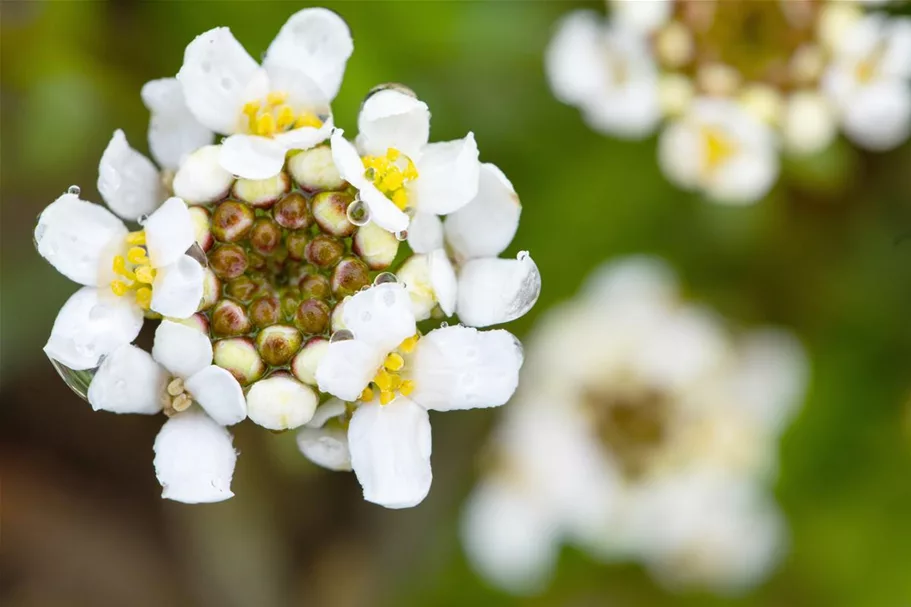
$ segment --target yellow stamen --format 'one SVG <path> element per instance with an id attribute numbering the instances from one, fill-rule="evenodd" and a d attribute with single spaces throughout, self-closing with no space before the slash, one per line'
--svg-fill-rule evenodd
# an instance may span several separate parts
<path id="1" fill-rule="evenodd" d="M 147 287 L 140 287 L 136 292 L 136 302 L 138 306 L 145 310 L 149 310 L 152 297 L 152 290 Z"/>
<path id="2" fill-rule="evenodd" d="M 382 187 L 389 191 L 394 191 L 400 189 L 404 183 L 404 178 L 401 171 L 396 167 L 392 167 L 394 168 L 388 171 L 382 181 Z"/>
<path id="3" fill-rule="evenodd" d="M 268 104 L 273 107 L 283 104 L 287 100 L 288 94 L 285 92 L 272 91 L 267 95 L 266 99 Z"/>
<path id="4" fill-rule="evenodd" d="M 404 353 L 409 354 L 413 351 L 421 335 L 416 334 L 414 336 L 407 338 L 399 345 L 398 350 Z"/>
<path id="5" fill-rule="evenodd" d="M 380 391 L 380 401 L 381 405 L 386 405 L 393 401 L 395 397 L 395 395 L 392 391 Z"/>
<path id="6" fill-rule="evenodd" d="M 295 122 L 294 110 L 289 105 L 282 105 L 278 112 L 277 123 L 277 128 L 282 131 L 286 130 L 292 126 Z"/>
<path id="7" fill-rule="evenodd" d="M 371 402 L 374 398 L 374 393 L 372 389 L 368 386 L 363 390 L 358 399 L 359 400 L 365 402 Z"/>
<path id="8" fill-rule="evenodd" d="M 131 263 L 137 265 L 146 264 L 149 262 L 149 258 L 147 257 L 146 250 L 141 247 L 135 246 L 129 249 L 127 255 L 127 260 Z"/>
<path id="9" fill-rule="evenodd" d="M 141 231 L 131 232 L 127 235 L 126 240 L 127 244 L 132 245 L 142 245 L 146 244 L 146 235 L 144 230 L 139 230 Z"/>
<path id="10" fill-rule="evenodd" d="M 404 365 L 404 358 L 399 354 L 395 352 L 389 354 L 386 358 L 384 362 L 385 369 L 391 372 L 395 372 L 401 370 Z"/>
<path id="11" fill-rule="evenodd" d="M 126 262 L 123 256 L 118 255 L 113 258 L 112 268 L 114 273 L 124 277 L 131 282 L 135 280 L 135 274 L 126 268 Z"/>
<path id="12" fill-rule="evenodd" d="M 418 177 L 418 173 L 416 167 L 411 159 L 408 159 L 407 166 L 403 173 L 405 180 L 410 181 L 414 180 Z"/>
<path id="13" fill-rule="evenodd" d="M 381 391 L 387 391 L 393 389 L 393 382 L 392 377 L 394 376 L 383 369 L 381 369 L 376 375 L 373 380 L 373 381 Z"/>
<path id="14" fill-rule="evenodd" d="M 386 157 L 390 160 L 394 162 L 400 157 L 400 151 L 394 148 L 388 148 L 387 150 Z"/>
<path id="15" fill-rule="evenodd" d="M 254 118 L 259 111 L 261 105 L 259 101 L 253 101 L 245 104 L 243 108 L 243 113 L 252 119 Z"/>
<path id="16" fill-rule="evenodd" d="M 703 162 L 704 170 L 709 171 L 713 170 L 733 157 L 738 151 L 738 145 L 727 134 L 717 127 L 702 127 L 702 134 L 704 143 Z"/>
<path id="17" fill-rule="evenodd" d="M 294 128 L 309 127 L 318 128 L 322 126 L 323 122 L 314 114 L 309 112 L 305 112 L 300 114 L 294 124 Z"/>
<path id="18" fill-rule="evenodd" d="M 392 194 L 391 199 L 392 201 L 399 209 L 404 210 L 407 206 L 408 202 L 408 198 L 407 193 L 404 188 L 402 188 L 397 190 Z"/>
<path id="19" fill-rule="evenodd" d="M 402 379 L 400 375 L 396 374 L 390 374 L 390 382 L 391 390 L 396 390 L 400 387 L 402 383 Z"/>
<path id="20" fill-rule="evenodd" d="M 129 286 L 125 282 L 118 280 L 113 280 L 111 283 L 111 289 L 114 294 L 118 296 L 123 296 L 129 291 Z"/>
<path id="21" fill-rule="evenodd" d="M 260 115 L 256 118 L 255 129 L 255 134 L 263 136 L 270 136 L 275 133 L 276 125 L 275 117 L 270 113 Z"/>
<path id="22" fill-rule="evenodd" d="M 147 284 L 151 284 L 154 280 L 155 276 L 155 270 L 146 264 L 142 266 L 138 266 L 135 270 L 135 279 L 139 282 Z"/>
<path id="23" fill-rule="evenodd" d="M 404 396 L 408 396 L 414 392 L 415 386 L 413 380 L 404 380 L 398 391 Z"/>

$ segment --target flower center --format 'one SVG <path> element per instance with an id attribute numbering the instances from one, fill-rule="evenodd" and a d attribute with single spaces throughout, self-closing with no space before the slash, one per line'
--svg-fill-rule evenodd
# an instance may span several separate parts
<path id="1" fill-rule="evenodd" d="M 186 392 L 183 379 L 179 378 L 173 378 L 168 384 L 165 391 L 162 394 L 161 398 L 163 406 L 163 412 L 169 417 L 177 413 L 184 411 L 189 408 L 193 401 L 191 395 Z"/>
<path id="2" fill-rule="evenodd" d="M 702 169 L 705 174 L 711 173 L 718 169 L 721 165 L 728 161 L 738 153 L 739 147 L 737 143 L 728 134 L 718 127 L 712 126 L 703 126 L 699 128 L 703 144 L 702 159 Z"/>
<path id="3" fill-rule="evenodd" d="M 370 402 L 375 398 L 375 390 L 379 392 L 380 405 L 386 405 L 393 401 L 397 394 L 407 397 L 415 390 L 414 380 L 402 378 L 406 365 L 406 356 L 412 354 L 421 335 L 417 334 L 404 340 L 393 352 L 389 353 L 385 359 L 382 367 L 378 370 L 371 383 L 359 396 L 359 401 Z"/>
<path id="4" fill-rule="evenodd" d="M 243 113 L 247 118 L 247 127 L 250 133 L 261 136 L 268 137 L 293 129 L 304 127 L 320 128 L 324 122 L 314 113 L 307 111 L 295 112 L 294 108 L 286 103 L 288 96 L 287 92 L 270 92 L 264 100 L 248 102 L 243 109 Z"/>
<path id="5" fill-rule="evenodd" d="M 867 56 L 863 60 L 859 61 L 855 67 L 854 72 L 855 77 L 858 83 L 863 84 L 870 84 L 878 74 L 880 63 L 885 52 L 885 47 L 881 44 Z"/>
<path id="6" fill-rule="evenodd" d="M 141 230 L 127 234 L 126 242 L 129 247 L 126 256 L 117 255 L 113 258 L 112 267 L 113 272 L 119 277 L 112 280 L 110 286 L 113 293 L 119 297 L 130 296 L 135 298 L 136 304 L 144 310 L 149 310 L 152 297 L 152 286 L 155 276 L 155 271 L 151 266 L 145 246 L 145 232 Z"/>
<path id="7" fill-rule="evenodd" d="M 405 185 L 418 178 L 418 172 L 412 160 L 394 148 L 389 148 L 384 156 L 364 156 L 363 161 L 366 170 L 364 175 L 401 210 L 407 209 L 408 195 Z"/>

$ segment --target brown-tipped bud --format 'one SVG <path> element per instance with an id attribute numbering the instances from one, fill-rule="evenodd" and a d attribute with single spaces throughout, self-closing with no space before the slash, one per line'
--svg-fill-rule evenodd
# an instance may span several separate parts
<path id="1" fill-rule="evenodd" d="M 339 298 L 354 294 L 370 284 L 369 270 L 366 264 L 357 258 L 350 257 L 342 260 L 334 269 L 332 274 L 331 283 L 332 292 Z"/>
<path id="2" fill-rule="evenodd" d="M 256 294 L 259 286 L 251 277 L 242 275 L 227 282 L 226 287 L 226 292 L 230 297 L 243 302 L 249 302 Z"/>
<path id="3" fill-rule="evenodd" d="M 317 382 L 315 377 L 316 369 L 329 346 L 329 341 L 321 337 L 314 337 L 308 341 L 293 359 L 291 365 L 291 369 L 294 375 L 299 381 L 312 386 L 316 386 Z"/>
<path id="4" fill-rule="evenodd" d="M 202 311 L 211 308 L 218 300 L 221 294 L 221 282 L 211 268 L 206 268 L 204 272 L 203 295 L 199 308 Z"/>
<path id="5" fill-rule="evenodd" d="M 254 251 L 264 256 L 269 256 L 275 253 L 281 243 L 282 235 L 281 229 L 276 223 L 266 218 L 256 219 L 249 237 L 249 242 Z"/>
<path id="6" fill-rule="evenodd" d="M 398 252 L 399 242 L 395 235 L 371 222 L 359 228 L 353 239 L 353 251 L 373 270 L 382 270 L 388 268 L 394 260 Z"/>
<path id="7" fill-rule="evenodd" d="M 243 307 L 231 300 L 221 300 L 216 305 L 211 313 L 211 328 L 213 333 L 218 336 L 226 337 L 242 335 L 250 331 L 251 327 L 251 323 Z"/>
<path id="8" fill-rule="evenodd" d="M 306 198 L 298 192 L 292 192 L 283 197 L 273 208 L 273 217 L 278 224 L 283 227 L 292 230 L 307 228 L 311 225 L 312 219 Z"/>
<path id="9" fill-rule="evenodd" d="M 292 176 L 302 189 L 312 192 L 322 190 L 336 190 L 341 188 L 345 182 L 341 177 L 334 163 L 330 146 L 322 145 L 296 153 L 290 157 L 287 164 Z"/>
<path id="10" fill-rule="evenodd" d="M 214 364 L 227 370 L 243 385 L 247 385 L 261 378 L 265 370 L 265 365 L 260 357 L 252 340 L 241 337 L 236 337 L 216 341 L 213 347 L 213 358 Z"/>
<path id="11" fill-rule="evenodd" d="M 189 327 L 197 330 L 207 335 L 209 331 L 209 322 L 205 314 L 197 313 L 185 319 L 172 319 L 172 321 Z"/>
<path id="12" fill-rule="evenodd" d="M 235 242 L 244 238 L 253 227 L 255 216 L 253 209 L 244 203 L 233 200 L 228 200 L 221 203 L 215 208 L 212 218 L 212 232 L 219 241 L 226 242 Z"/>
<path id="13" fill-rule="evenodd" d="M 302 342 L 302 337 L 299 331 L 293 327 L 282 325 L 275 325 L 263 329 L 257 336 L 255 344 L 261 357 L 267 364 L 274 366 L 281 366 L 287 364 L 300 349 Z"/>
<path id="14" fill-rule="evenodd" d="M 243 274 L 247 268 L 247 258 L 243 249 L 237 245 L 231 244 L 224 244 L 218 246 L 208 254 L 209 265 L 217 276 L 225 280 L 235 278 Z"/>
<path id="15" fill-rule="evenodd" d="M 325 331 L 329 324 L 331 311 L 328 305 L 323 300 L 311 298 L 300 303 L 296 311 L 294 318 L 295 325 L 303 332 L 310 335 L 321 334 Z"/>
<path id="16" fill-rule="evenodd" d="M 195 238 L 197 243 L 203 251 L 208 251 L 213 245 L 215 241 L 210 224 L 210 214 L 208 210 L 203 207 L 195 206 L 190 206 L 189 211 L 194 228 Z"/>
<path id="17" fill-rule="evenodd" d="M 325 299 L 330 295 L 331 289 L 329 279 L 322 275 L 318 274 L 309 274 L 300 279 L 299 284 L 301 295 L 304 299 L 310 298 Z"/>
<path id="18" fill-rule="evenodd" d="M 315 221 L 325 233 L 340 237 L 349 236 L 354 233 L 357 228 L 349 219 L 347 213 L 348 206 L 353 202 L 354 197 L 346 192 L 332 191 L 317 193 L 311 200 L 313 217 Z"/>
<path id="19" fill-rule="evenodd" d="M 256 298 L 250 305 L 248 313 L 251 321 L 256 327 L 261 328 L 271 326 L 279 322 L 281 315 L 281 306 L 277 297 L 271 296 L 264 296 Z"/>
<path id="20" fill-rule="evenodd" d="M 267 266 L 267 262 L 266 258 L 259 254 L 254 252 L 247 253 L 248 266 L 249 268 L 260 271 L 265 270 Z"/>
<path id="21" fill-rule="evenodd" d="M 316 266 L 325 268 L 333 266 L 339 262 L 345 250 L 344 246 L 341 242 L 330 236 L 320 234 L 313 238 L 308 244 L 305 253 L 306 260 Z"/>
<path id="22" fill-rule="evenodd" d="M 289 258 L 299 261 L 304 260 L 306 253 L 306 248 L 310 240 L 310 237 L 308 233 L 304 231 L 296 231 L 288 234 L 285 243 Z"/>
<path id="23" fill-rule="evenodd" d="M 285 194 L 290 190 L 290 178 L 286 173 L 281 172 L 273 177 L 261 180 L 239 179 L 234 184 L 232 192 L 235 197 L 246 202 L 255 207 L 262 208 L 269 208 Z"/>

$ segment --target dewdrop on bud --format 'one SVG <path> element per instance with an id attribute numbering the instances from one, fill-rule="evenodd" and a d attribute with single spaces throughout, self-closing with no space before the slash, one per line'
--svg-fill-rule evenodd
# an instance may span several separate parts
<path id="1" fill-rule="evenodd" d="M 332 312 L 328 304 L 324 300 L 313 298 L 309 298 L 299 303 L 294 313 L 294 325 L 304 333 L 310 335 L 320 334 L 324 333 L 329 324 Z"/>
<path id="2" fill-rule="evenodd" d="M 210 214 L 208 210 L 202 207 L 196 206 L 191 206 L 189 210 L 194 229 L 195 240 L 201 249 L 206 252 L 212 247 L 215 241 L 210 226 Z"/>
<path id="3" fill-rule="evenodd" d="M 235 338 L 223 339 L 216 342 L 213 347 L 213 358 L 214 364 L 227 370 L 243 385 L 247 385 L 259 379 L 265 371 L 265 366 L 251 339 L 240 337 Z"/>
<path id="4" fill-rule="evenodd" d="M 374 279 L 373 284 L 374 286 L 383 284 L 390 283 L 394 284 L 400 282 L 397 276 L 391 272 L 380 272 Z"/>
<path id="5" fill-rule="evenodd" d="M 349 220 L 347 211 L 354 199 L 352 195 L 344 192 L 321 192 L 313 197 L 311 201 L 313 219 L 325 233 L 340 237 L 349 236 L 357 229 L 356 225 Z"/>
<path id="6" fill-rule="evenodd" d="M 363 201 L 357 198 L 347 207 L 347 216 L 349 221 L 354 225 L 359 227 L 367 224 L 370 220 L 370 214 L 369 207 Z"/>
<path id="7" fill-rule="evenodd" d="M 337 343 L 337 342 L 353 340 L 355 335 L 349 330 L 345 329 L 341 329 L 334 332 L 333 333 L 330 338 L 330 343 Z"/>
<path id="8" fill-rule="evenodd" d="M 220 245 L 210 252 L 208 257 L 210 266 L 217 276 L 225 280 L 235 278 L 241 275 L 246 271 L 248 263 L 246 254 L 242 248 L 233 244 Z"/>
<path id="9" fill-rule="evenodd" d="M 254 180 L 241 178 L 236 181 L 232 189 L 233 196 L 255 207 L 262 208 L 269 208 L 274 204 L 286 193 L 290 190 L 290 178 L 286 173 L 281 172 L 274 176 L 261 180 Z"/>
<path id="10" fill-rule="evenodd" d="M 251 323 L 244 308 L 235 302 L 230 300 L 220 300 L 215 306 L 211 313 L 211 328 L 213 333 L 218 336 L 227 337 L 242 335 L 250 331 L 251 327 Z"/>
<path id="11" fill-rule="evenodd" d="M 246 399 L 248 416 L 254 423 L 274 431 L 288 430 L 302 426 L 312 418 L 318 403 L 317 395 L 313 390 L 285 373 L 276 373 L 268 378 L 257 382 L 248 391 Z"/>
<path id="12" fill-rule="evenodd" d="M 309 227 L 312 221 L 312 217 L 309 210 L 307 201 L 301 193 L 297 192 L 293 192 L 283 197 L 272 209 L 273 218 L 279 225 L 290 230 L 296 230 Z"/>
<path id="13" fill-rule="evenodd" d="M 329 340 L 321 337 L 314 337 L 308 341 L 292 361 L 291 365 L 291 369 L 295 377 L 303 383 L 313 386 L 318 385 L 315 376 L 317 367 L 328 349 L 329 344 Z"/>
<path id="14" fill-rule="evenodd" d="M 373 223 L 369 223 L 359 228 L 353 239 L 352 249 L 367 265 L 372 270 L 382 270 L 388 268 L 394 260 L 398 252 L 399 242 L 395 235 Z"/>
<path id="15" fill-rule="evenodd" d="M 204 269 L 203 295 L 199 309 L 201 311 L 207 310 L 213 306 L 218 300 L 221 292 L 221 282 L 210 267 Z"/>
<path id="16" fill-rule="evenodd" d="M 370 284 L 369 269 L 365 263 L 359 259 L 350 257 L 344 259 L 334 268 L 331 279 L 331 288 L 336 297 L 343 297 L 357 293 L 364 287 Z"/>
<path id="17" fill-rule="evenodd" d="M 209 145 L 200 148 L 186 157 L 174 176 L 173 185 L 174 195 L 182 199 L 189 205 L 205 205 L 225 197 L 229 192 L 234 181 L 234 176 L 222 168 L 219 160 L 221 145 Z"/>
<path id="18" fill-rule="evenodd" d="M 331 149 L 328 145 L 323 145 L 293 154 L 287 162 L 288 168 L 294 180 L 302 189 L 312 192 L 324 190 L 339 190 L 345 183 L 333 161 Z"/>
<path id="19" fill-rule="evenodd" d="M 260 355 L 266 364 L 274 366 L 282 366 L 289 362 L 300 349 L 302 342 L 301 333 L 293 327 L 281 325 L 274 325 L 265 328 L 257 335 L 255 344 Z"/>

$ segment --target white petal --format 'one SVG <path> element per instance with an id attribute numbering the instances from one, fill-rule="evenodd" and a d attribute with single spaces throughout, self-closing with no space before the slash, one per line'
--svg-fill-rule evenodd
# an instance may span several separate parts
<path id="1" fill-rule="evenodd" d="M 299 432 L 297 436 L 298 449 L 312 462 L 324 468 L 336 471 L 351 471 L 351 457 L 348 445 L 347 431 L 341 428 L 320 428 L 304 427 Z"/>
<path id="2" fill-rule="evenodd" d="M 176 415 L 167 420 L 154 441 L 154 463 L 157 479 L 163 488 L 162 497 L 186 503 L 206 503 L 222 501 L 233 497 L 230 486 L 237 457 L 230 433 L 202 412 L 190 410 Z"/>
<path id="3" fill-rule="evenodd" d="M 98 366 L 100 359 L 123 345 L 131 343 L 139 333 L 143 323 L 142 310 L 126 297 L 121 298 L 113 297 L 100 299 L 98 288 L 84 287 L 71 296 L 58 313 L 49 338 L 44 350 L 48 356 L 75 370 L 85 370 Z"/>
<path id="4" fill-rule="evenodd" d="M 622 27 L 626 27 L 642 33 L 650 33 L 655 31 L 668 21 L 672 14 L 674 6 L 672 0 L 650 0 L 646 1 L 638 0 L 611 0 L 610 4 L 611 10 L 611 15 Z"/>
<path id="5" fill-rule="evenodd" d="M 405 285 L 410 299 L 412 312 L 418 322 L 430 318 L 431 313 L 437 304 L 437 299 L 431 279 L 429 260 L 429 256 L 425 254 L 419 254 L 408 257 L 396 273 L 397 277 L 401 283 Z"/>
<path id="6" fill-rule="evenodd" d="M 219 27 L 208 31 L 196 37 L 186 48 L 183 64 L 176 77 L 181 84 L 187 106 L 199 122 L 217 133 L 228 134 L 234 133 L 238 125 L 244 103 L 250 99 L 261 97 L 248 90 L 251 83 L 257 75 L 259 67 L 255 60 L 249 55 L 226 27 Z"/>
<path id="7" fill-rule="evenodd" d="M 446 236 L 446 240 L 458 257 L 465 259 L 480 257 L 495 257 L 504 251 L 512 240 L 518 227 L 521 205 L 511 183 L 494 164 L 483 163 L 480 170 L 479 187 L 477 195 L 469 204 L 447 217 L 444 228 Z M 409 227 L 409 235 L 413 228 Z"/>
<path id="8" fill-rule="evenodd" d="M 540 294 L 541 278 L 537 266 L 526 252 L 521 252 L 516 260 L 490 258 L 474 259 L 462 266 L 459 275 L 457 313 L 461 321 L 470 326 L 483 327 L 508 322 L 522 316 L 532 308 Z"/>
<path id="9" fill-rule="evenodd" d="M 695 130 L 683 120 L 676 120 L 667 125 L 661 132 L 658 142 L 658 159 L 660 168 L 669 181 L 680 188 L 690 190 L 696 188 L 699 182 L 701 151 L 698 135 Z"/>
<path id="10" fill-rule="evenodd" d="M 173 264 L 182 257 L 195 242 L 195 227 L 187 206 L 181 198 L 171 197 L 143 223 L 146 237 L 146 245 L 150 261 L 153 268 L 159 268 Z"/>
<path id="11" fill-rule="evenodd" d="M 478 159 L 478 150 L 473 134 L 469 133 L 464 139 L 430 144 L 424 147 L 420 160 L 416 163 L 419 176 L 409 187 L 409 194 L 414 196 L 414 206 L 421 211 L 441 215 L 449 214 L 468 204 L 477 195 L 480 166 Z"/>
<path id="12" fill-rule="evenodd" d="M 717 202 L 732 204 L 750 204 L 764 197 L 774 185 L 779 172 L 778 155 L 773 149 L 745 150 L 738 158 L 729 162 L 717 171 L 717 175 L 706 188 L 706 193 Z"/>
<path id="13" fill-rule="evenodd" d="M 225 170 L 241 178 L 260 180 L 272 177 L 281 171 L 285 161 L 286 148 L 273 139 L 254 135 L 236 134 L 225 139 L 222 144 L 219 162 Z"/>
<path id="14" fill-rule="evenodd" d="M 347 61 L 353 51 L 353 43 L 348 25 L 335 12 L 321 8 L 312 8 L 299 11 L 290 17 L 271 44 L 266 54 L 264 65 L 268 68 L 275 66 L 282 66 L 302 71 L 319 85 L 326 97 L 330 100 L 336 96 L 341 85 Z"/>
<path id="15" fill-rule="evenodd" d="M 604 19 L 593 11 L 579 10 L 570 13 L 559 21 L 554 35 L 546 50 L 545 61 L 546 72 L 553 94 L 563 103 L 577 105 L 589 99 L 597 92 L 606 72 L 602 56 L 602 39 L 605 30 Z"/>
<path id="16" fill-rule="evenodd" d="M 417 212 L 411 220 L 407 230 L 408 234 L 407 241 L 413 252 L 418 254 L 427 253 L 440 248 L 444 247 L 443 230 L 443 225 L 438 216 L 430 213 Z"/>
<path id="17" fill-rule="evenodd" d="M 154 280 L 151 306 L 152 310 L 164 316 L 181 319 L 193 315 L 197 310 L 203 295 L 205 272 L 196 260 L 184 254 L 176 263 L 158 269 Z"/>
<path id="18" fill-rule="evenodd" d="M 105 358 L 92 380 L 88 392 L 88 399 L 94 410 L 102 410 L 118 413 L 156 414 L 162 410 L 162 399 L 168 378 L 167 372 L 145 351 L 128 343 L 120 347 Z"/>
<path id="19" fill-rule="evenodd" d="M 331 419 L 343 415 L 346 411 L 346 403 L 338 398 L 332 398 L 317 408 L 312 418 L 306 424 L 307 427 L 316 429 L 321 428 Z"/>
<path id="20" fill-rule="evenodd" d="M 826 99 L 816 91 L 799 91 L 791 94 L 788 99 L 783 119 L 782 130 L 786 145 L 792 150 L 801 154 L 809 154 L 822 150 L 830 144 L 837 134 L 837 125 L 834 113 Z"/>
<path id="21" fill-rule="evenodd" d="M 331 343 L 317 368 L 316 377 L 319 390 L 350 402 L 356 401 L 375 375 L 388 351 L 382 351 L 362 341 L 356 339 Z"/>
<path id="22" fill-rule="evenodd" d="M 655 322 L 652 335 L 641 343 L 631 362 L 651 385 L 669 390 L 690 384 L 705 376 L 720 365 L 726 352 L 727 343 L 720 320 L 715 314 L 703 308 L 691 306 L 676 311 Z"/>
<path id="23" fill-rule="evenodd" d="M 198 122 L 185 103 L 182 87 L 176 78 L 165 78 L 146 82 L 141 91 L 142 100 L 151 113 L 148 134 L 149 146 L 152 156 L 162 168 L 176 170 L 187 155 L 201 147 L 212 143 L 214 136 L 212 131 Z"/>
<path id="24" fill-rule="evenodd" d="M 75 282 L 89 286 L 98 286 L 100 271 L 111 264 L 112 257 L 106 254 L 115 245 L 125 238 L 127 230 L 122 221 L 102 206 L 83 201 L 73 194 L 64 194 L 44 209 L 38 219 L 34 234 L 38 252 L 62 274 Z"/>
<path id="25" fill-rule="evenodd" d="M 427 104 L 409 95 L 393 89 L 384 89 L 371 94 L 363 103 L 358 118 L 358 143 L 365 155 L 385 155 L 389 148 L 396 149 L 415 161 L 419 160 L 423 147 L 428 143 L 430 124 L 430 114 Z"/>
<path id="26" fill-rule="evenodd" d="M 908 89 L 908 83 L 903 81 L 891 81 L 878 83 L 864 88 L 852 96 L 850 104 L 846 107 L 843 118 L 845 134 L 859 146 L 875 151 L 884 151 L 894 148 L 906 140 L 911 132 L 911 93 Z"/>
<path id="27" fill-rule="evenodd" d="M 234 175 L 221 166 L 221 145 L 210 145 L 201 148 L 192 153 L 184 159 L 174 178 L 173 185 L 174 194 L 189 204 L 193 205 L 206 204 L 219 200 L 228 194 L 234 181 Z"/>
<path id="28" fill-rule="evenodd" d="M 247 394 L 247 412 L 253 422 L 266 428 L 277 431 L 298 428 L 311 420 L 318 404 L 318 397 L 311 388 L 293 378 L 284 376 L 274 376 L 255 382 Z"/>
<path id="29" fill-rule="evenodd" d="M 504 330 L 482 331 L 467 327 L 453 326 L 434 330 L 419 340 L 412 364 L 411 376 L 416 384 L 411 399 L 428 409 L 441 411 L 499 406 L 507 402 L 517 388 L 519 371 L 523 362 L 522 346 L 513 335 Z"/>
<path id="30" fill-rule="evenodd" d="M 407 398 L 399 397 L 388 405 L 381 405 L 377 402 L 362 405 L 353 414 L 348 431 L 348 438 L 352 466 L 361 485 L 366 500 L 390 508 L 405 508 L 415 506 L 423 500 L 429 491 L 432 479 L 430 460 L 431 450 L 431 428 L 427 411 Z"/>
<path id="31" fill-rule="evenodd" d="M 97 186 L 102 197 L 110 208 L 122 218 L 131 221 L 136 221 L 139 217 L 153 212 L 165 197 L 159 172 L 150 160 L 129 146 L 123 131 L 118 129 L 114 133 L 101 158 Z"/>
<path id="32" fill-rule="evenodd" d="M 182 324 L 164 318 L 156 329 L 152 353 L 153 358 L 167 369 L 172 375 L 184 378 L 188 378 L 208 366 L 212 364 L 213 354 L 212 346 L 207 334 Z"/>
<path id="33" fill-rule="evenodd" d="M 404 286 L 394 283 L 384 283 L 359 292 L 346 301 L 343 316 L 344 324 L 354 335 L 356 339 L 370 345 L 374 349 L 387 353 L 393 350 L 405 339 L 414 335 L 416 331 L 416 325 L 409 298 Z"/>
<path id="34" fill-rule="evenodd" d="M 443 249 L 438 249 L 428 254 L 428 265 L 430 281 L 437 301 L 446 316 L 452 316 L 455 311 L 457 299 L 457 280 L 454 268 L 447 255 Z"/>
<path id="35" fill-rule="evenodd" d="M 274 140 L 281 145 L 287 150 L 307 150 L 312 148 L 329 139 L 334 129 L 333 119 L 330 115 L 319 128 L 311 127 L 302 127 L 278 134 L 274 136 Z"/>
<path id="36" fill-rule="evenodd" d="M 185 380 L 185 388 L 213 420 L 224 427 L 238 423 L 247 417 L 247 408 L 242 388 L 235 377 L 227 370 L 218 366 L 210 365 L 197 372 Z"/>

